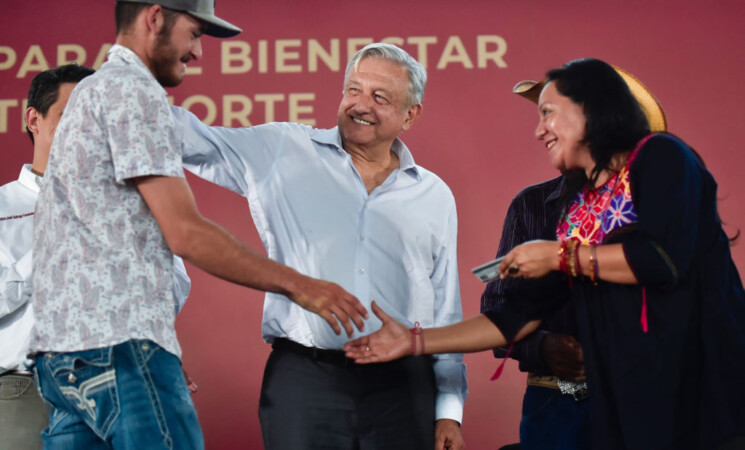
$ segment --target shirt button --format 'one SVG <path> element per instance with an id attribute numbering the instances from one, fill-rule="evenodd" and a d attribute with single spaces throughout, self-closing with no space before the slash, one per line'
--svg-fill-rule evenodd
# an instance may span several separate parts
<path id="1" fill-rule="evenodd" d="M 366 237 L 364 236 L 360 236 L 360 241 L 365 241 Z"/>
<path id="2" fill-rule="evenodd" d="M 365 272 L 365 270 L 363 269 L 359 269 L 359 273 L 362 274 L 366 273 Z"/>

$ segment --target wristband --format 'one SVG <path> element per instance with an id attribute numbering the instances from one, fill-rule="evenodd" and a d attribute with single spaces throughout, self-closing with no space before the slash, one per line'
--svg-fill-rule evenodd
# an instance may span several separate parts
<path id="1" fill-rule="evenodd" d="M 412 334 L 412 348 L 414 356 L 418 356 L 424 354 L 424 341 L 423 330 L 420 325 L 419 322 L 415 322 L 415 325 L 410 330 Z"/>

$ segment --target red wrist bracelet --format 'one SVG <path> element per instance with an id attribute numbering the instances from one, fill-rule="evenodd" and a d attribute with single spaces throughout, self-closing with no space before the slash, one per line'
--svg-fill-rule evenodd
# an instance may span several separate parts
<path id="1" fill-rule="evenodd" d="M 419 323 L 420 322 L 415 322 L 414 327 L 410 329 L 412 336 L 412 348 L 414 356 L 418 356 L 424 354 L 424 340 L 423 331 Z"/>

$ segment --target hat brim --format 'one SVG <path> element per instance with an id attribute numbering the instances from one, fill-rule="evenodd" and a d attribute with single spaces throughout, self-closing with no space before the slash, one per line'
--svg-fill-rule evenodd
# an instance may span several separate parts
<path id="1" fill-rule="evenodd" d="M 210 36 L 221 38 L 233 37 L 241 33 L 242 29 L 235 26 L 224 20 L 212 15 L 203 14 L 187 11 L 186 13 L 204 22 L 206 26 L 204 33 Z"/>
<path id="2" fill-rule="evenodd" d="M 655 96 L 644 84 L 631 74 L 618 67 L 614 66 L 613 67 L 626 83 L 631 93 L 635 97 L 647 119 L 651 132 L 660 132 L 667 131 L 667 125 L 666 116 L 661 105 Z M 513 88 L 513 92 L 537 104 L 541 92 L 545 84 L 545 80 L 539 81 L 524 80 L 516 84 Z"/>

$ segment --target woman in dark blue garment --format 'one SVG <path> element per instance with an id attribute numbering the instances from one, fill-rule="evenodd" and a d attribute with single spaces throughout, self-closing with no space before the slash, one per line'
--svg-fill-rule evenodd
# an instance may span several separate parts
<path id="1" fill-rule="evenodd" d="M 524 278 L 512 296 L 517 299 L 501 309 L 449 327 L 410 332 L 374 308 L 387 325 L 380 332 L 348 345 L 348 354 L 363 363 L 414 353 L 475 351 L 500 346 L 529 332 L 540 317 L 557 305 L 544 303 L 548 292 L 566 291 L 565 301 L 575 301 L 581 342 L 584 352 L 592 418 L 593 449 L 714 449 L 745 448 L 745 296 L 716 208 L 716 183 L 695 153 L 683 142 L 670 134 L 650 134 L 648 122 L 626 83 L 611 66 L 599 60 L 578 60 L 549 72 L 538 101 L 540 119 L 535 136 L 544 143 L 554 167 L 567 173 L 567 184 L 562 196 L 565 207 L 556 229 L 556 241 L 534 241 L 516 247 L 500 264 L 501 275 Z"/>

